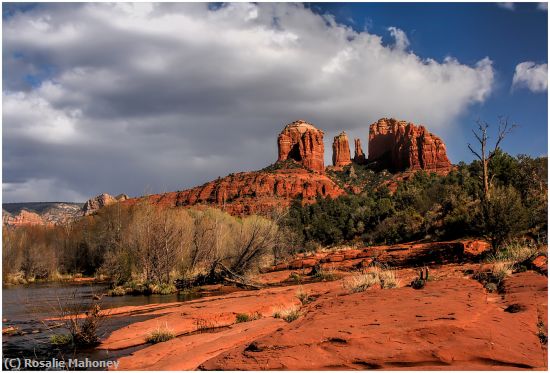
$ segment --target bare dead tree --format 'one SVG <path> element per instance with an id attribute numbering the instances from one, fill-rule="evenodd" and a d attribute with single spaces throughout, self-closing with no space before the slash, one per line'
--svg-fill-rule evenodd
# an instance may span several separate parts
<path id="1" fill-rule="evenodd" d="M 489 179 L 489 166 L 492 159 L 497 152 L 501 143 L 506 136 L 511 133 L 513 129 L 518 126 L 515 124 L 510 124 L 507 117 L 503 117 L 499 117 L 498 136 L 492 151 L 488 150 L 489 145 L 488 142 L 490 138 L 488 133 L 489 125 L 488 123 L 481 120 L 476 121 L 478 128 L 477 130 L 471 129 L 480 146 L 480 150 L 476 151 L 469 143 L 468 146 L 469 150 L 480 160 L 482 167 L 483 197 L 484 200 L 490 200 L 490 187 L 492 179 Z"/>

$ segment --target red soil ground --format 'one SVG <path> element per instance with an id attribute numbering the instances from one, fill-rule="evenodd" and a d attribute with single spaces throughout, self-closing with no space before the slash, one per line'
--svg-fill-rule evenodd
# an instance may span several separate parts
<path id="1" fill-rule="evenodd" d="M 125 308 L 112 313 L 133 317 L 134 313 L 155 315 L 152 319 L 134 323 L 111 334 L 99 347 L 106 349 L 122 349 L 133 346 L 144 346 L 131 355 L 119 359 L 119 369 L 174 370 L 204 369 L 209 370 L 340 370 L 344 369 L 473 370 L 547 369 L 547 347 L 538 336 L 547 332 L 547 276 L 531 270 L 511 275 L 504 280 L 499 293 L 490 293 L 470 275 L 484 265 L 470 261 L 471 256 L 458 254 L 449 243 L 435 245 L 405 245 L 377 248 L 376 260 L 383 258 L 402 265 L 396 271 L 401 284 L 395 289 L 373 289 L 353 294 L 342 286 L 342 279 L 312 283 L 296 284 L 289 279 L 291 273 L 300 273 L 305 280 L 310 268 L 288 269 L 260 274 L 256 280 L 265 284 L 280 283 L 275 287 L 203 298 L 188 302 Z M 330 264 L 340 276 L 351 276 L 349 271 L 364 260 L 356 256 L 365 250 L 317 254 L 314 259 Z M 407 285 L 417 275 L 417 268 L 408 265 L 419 258 L 425 259 L 428 251 L 436 260 L 430 266 L 430 280 L 423 289 L 416 290 Z M 158 326 L 171 328 L 177 336 L 169 341 L 153 345 L 144 343 L 146 336 Z M 275 311 L 292 307 L 299 308 L 300 317 L 290 323 L 272 316 Z M 261 318 L 248 322 L 236 323 L 237 313 L 258 314 Z M 296 296 L 298 292 L 307 292 L 312 298 L 310 303 L 302 305 Z M 332 262 L 327 258 L 344 255 L 350 258 Z M 466 250 L 480 251 L 465 244 Z M 451 252 L 444 256 L 440 251 Z"/>

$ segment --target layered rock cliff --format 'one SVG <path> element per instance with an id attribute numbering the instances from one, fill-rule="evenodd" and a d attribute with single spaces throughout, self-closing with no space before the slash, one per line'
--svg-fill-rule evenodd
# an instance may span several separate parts
<path id="1" fill-rule="evenodd" d="M 369 135 L 368 156 L 369 163 L 373 162 L 377 162 L 381 167 L 388 168 L 394 171 L 417 170 L 424 170 L 432 172 L 444 173 L 449 172 L 451 168 L 451 164 L 446 154 L 446 147 L 442 140 L 428 131 L 424 126 L 417 126 L 411 123 L 394 119 L 383 118 L 370 125 Z"/>
<path id="2" fill-rule="evenodd" d="M 351 163 L 351 159 L 350 152 L 349 143 L 347 135 L 345 131 L 334 137 L 332 148 L 333 148 L 333 154 L 332 158 L 333 162 L 333 166 L 338 167 L 342 167 L 347 165 Z"/>
<path id="3" fill-rule="evenodd" d="M 324 145 L 323 140 L 324 132 L 318 129 L 310 123 L 303 120 L 299 120 L 286 125 L 281 133 L 279 134 L 277 142 L 278 146 L 278 161 L 280 162 L 289 159 L 295 160 L 303 165 L 307 168 L 324 174 Z"/>
<path id="4" fill-rule="evenodd" d="M 334 198 L 344 193 L 332 180 L 323 174 L 315 173 L 301 167 L 295 168 L 270 169 L 253 172 L 245 172 L 233 174 L 212 181 L 200 186 L 183 191 L 147 196 L 150 202 L 168 207 L 179 206 L 197 206 L 206 205 L 220 208 L 233 215 L 245 215 L 255 213 L 265 213 L 281 207 L 288 207 L 292 201 L 297 198 L 301 199 L 303 203 L 313 203 L 317 196 Z"/>

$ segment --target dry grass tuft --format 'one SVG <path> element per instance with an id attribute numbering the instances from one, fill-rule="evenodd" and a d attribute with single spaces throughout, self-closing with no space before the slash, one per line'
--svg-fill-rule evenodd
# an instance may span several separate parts
<path id="1" fill-rule="evenodd" d="M 311 296 L 310 292 L 306 290 L 302 287 L 301 287 L 297 290 L 296 297 L 296 298 L 300 301 L 302 305 L 306 305 L 312 302 L 316 299 L 315 297 Z"/>
<path id="2" fill-rule="evenodd" d="M 299 318 L 301 314 L 299 308 L 295 306 L 290 306 L 292 307 L 285 308 L 281 308 L 274 310 L 273 315 L 274 318 L 280 318 L 288 322 L 290 322 L 294 321 Z"/>
<path id="3" fill-rule="evenodd" d="M 173 330 L 168 328 L 166 324 L 162 327 L 160 326 L 156 329 L 150 332 L 146 337 L 146 342 L 154 344 L 162 342 L 165 342 L 174 338 L 175 338 L 175 334 Z"/>
<path id="4" fill-rule="evenodd" d="M 393 270 L 380 268 L 380 267 L 375 266 L 369 268 L 364 271 L 344 280 L 343 287 L 353 293 L 362 292 L 373 286 L 378 285 L 384 289 L 394 288 L 398 287 L 400 282 L 397 277 L 396 272 Z"/>
<path id="5" fill-rule="evenodd" d="M 514 269 L 514 263 L 510 262 L 500 261 L 498 262 L 494 262 L 492 266 L 491 272 L 493 277 L 497 282 L 498 283 L 502 282 L 504 279 L 512 274 Z"/>

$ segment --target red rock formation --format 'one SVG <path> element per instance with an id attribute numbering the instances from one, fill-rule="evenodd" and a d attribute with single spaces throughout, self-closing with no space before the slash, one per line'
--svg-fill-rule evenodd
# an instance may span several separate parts
<path id="1" fill-rule="evenodd" d="M 348 139 L 347 135 L 345 131 L 334 137 L 333 146 L 332 144 L 333 150 L 333 157 L 332 155 L 333 166 L 338 167 L 342 167 L 347 165 L 351 163 L 351 159 Z"/>
<path id="2" fill-rule="evenodd" d="M 101 208 L 108 205 L 118 202 L 124 201 L 128 199 L 128 196 L 124 194 L 121 194 L 115 197 L 112 196 L 106 193 L 103 193 L 87 201 L 83 207 L 82 210 L 85 215 L 89 215 L 95 212 Z"/>
<path id="3" fill-rule="evenodd" d="M 359 138 L 354 139 L 355 147 L 354 162 L 358 164 L 363 164 L 366 162 L 366 158 L 361 146 L 361 142 Z"/>
<path id="4" fill-rule="evenodd" d="M 278 137 L 278 161 L 283 161 L 288 159 L 292 159 L 302 164 L 309 169 L 322 173 L 324 172 L 324 147 L 323 138 L 324 132 L 316 128 L 311 124 L 303 120 L 299 120 L 285 126 L 285 127 Z"/>
<path id="5" fill-rule="evenodd" d="M 15 227 L 19 226 L 32 225 L 45 225 L 48 223 L 43 220 L 41 216 L 37 213 L 26 210 L 22 210 L 16 215 L 12 215 L 8 213 L 8 212 L 4 210 L 2 215 L 3 219 L 3 224 Z"/>
<path id="6" fill-rule="evenodd" d="M 302 168 L 293 169 L 281 169 L 270 171 L 245 172 L 229 175 L 188 190 L 147 196 L 152 203 L 168 207 L 179 206 L 196 206 L 207 205 L 220 208 L 234 215 L 242 215 L 268 212 L 280 207 L 288 207 L 294 198 L 301 198 L 304 203 L 313 203 L 318 196 L 334 198 L 344 193 L 331 179 L 324 175 L 312 172 Z M 137 199 L 131 199 L 125 202 L 130 204 L 135 203 Z"/>
<path id="7" fill-rule="evenodd" d="M 423 126 L 416 126 L 405 121 L 400 121 L 393 119 L 382 118 L 370 126 L 369 138 L 368 155 L 369 162 L 375 161 L 379 162 L 382 166 L 398 171 L 411 170 L 424 170 L 445 173 L 450 171 L 451 165 L 447 157 L 445 145 L 440 138 L 432 134 Z"/>

